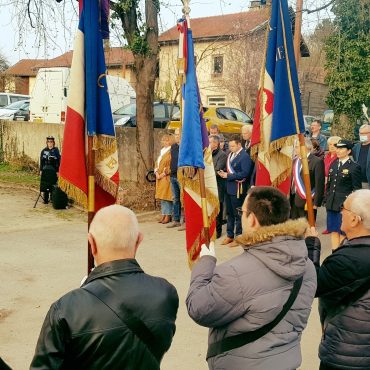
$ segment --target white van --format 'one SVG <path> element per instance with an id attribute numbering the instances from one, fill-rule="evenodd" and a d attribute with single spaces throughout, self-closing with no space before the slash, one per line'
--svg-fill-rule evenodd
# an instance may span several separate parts
<path id="1" fill-rule="evenodd" d="M 0 95 L 0 108 L 6 107 L 7 106 L 15 102 L 17 102 L 23 100 L 27 100 L 31 97 L 29 95 L 25 95 L 12 93 L 1 92 Z"/>
<path id="2" fill-rule="evenodd" d="M 64 123 L 65 119 L 70 78 L 70 68 L 61 67 L 59 68 L 40 68 L 37 75 L 31 97 L 30 110 L 30 121 L 36 122 L 57 123 Z M 120 77 L 107 75 L 107 81 L 111 104 L 112 111 L 116 110 L 122 106 L 130 103 L 132 98 L 135 98 L 136 94 L 134 90 L 127 81 Z"/>

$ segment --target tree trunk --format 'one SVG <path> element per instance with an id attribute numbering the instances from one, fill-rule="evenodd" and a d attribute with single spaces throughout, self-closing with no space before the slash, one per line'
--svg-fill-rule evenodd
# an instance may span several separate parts
<path id="1" fill-rule="evenodd" d="M 331 133 L 332 135 L 336 135 L 349 140 L 353 140 L 354 138 L 354 130 L 355 124 L 354 120 L 349 117 L 349 116 L 345 114 L 342 114 L 338 115 L 334 115 L 334 119 L 333 120 Z"/>
<path id="2" fill-rule="evenodd" d="M 136 91 L 137 125 L 136 132 L 137 168 L 137 182 L 141 184 L 145 183 L 145 178 L 147 171 L 153 168 L 154 164 L 154 159 L 153 155 L 154 150 L 153 131 L 153 114 L 154 86 L 156 73 L 157 57 L 154 58 L 135 56 L 136 78 L 137 80 Z"/>

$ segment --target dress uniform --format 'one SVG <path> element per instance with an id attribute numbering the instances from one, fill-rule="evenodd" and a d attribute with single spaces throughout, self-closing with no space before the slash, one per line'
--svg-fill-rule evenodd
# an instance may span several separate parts
<path id="1" fill-rule="evenodd" d="M 361 179 L 361 169 L 359 165 L 349 158 L 342 160 L 338 158 L 330 165 L 326 190 L 326 197 L 325 195 L 327 212 L 328 232 L 340 232 L 341 220 L 341 207 L 348 195 L 354 191 L 362 188 Z M 352 149 L 352 144 L 350 141 L 341 139 L 335 146 L 338 148 L 343 148 Z"/>

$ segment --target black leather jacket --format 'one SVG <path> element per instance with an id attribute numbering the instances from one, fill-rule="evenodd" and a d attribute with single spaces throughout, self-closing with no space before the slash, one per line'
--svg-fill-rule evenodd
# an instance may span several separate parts
<path id="1" fill-rule="evenodd" d="M 115 313 L 106 305 L 86 289 L 92 292 L 99 287 L 104 286 L 108 294 L 114 294 L 118 305 L 123 304 L 133 312 L 135 316 L 142 320 L 158 341 L 163 349 L 162 357 L 170 347 L 175 330 L 175 321 L 178 308 L 178 297 L 175 287 L 164 279 L 145 274 L 135 259 L 127 259 L 114 261 L 100 265 L 91 273 L 83 286 L 68 293 L 52 305 L 45 319 L 30 369 L 99 369 L 154 370 L 159 369 L 159 364 L 148 348 L 137 336 L 133 334 Z"/>

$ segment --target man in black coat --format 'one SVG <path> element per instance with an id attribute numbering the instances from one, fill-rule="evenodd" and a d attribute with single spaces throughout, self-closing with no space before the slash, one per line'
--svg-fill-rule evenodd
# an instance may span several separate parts
<path id="1" fill-rule="evenodd" d="M 338 249 L 325 259 L 318 271 L 318 286 L 316 295 L 319 299 L 319 307 L 320 317 L 323 328 L 323 334 L 319 349 L 319 356 L 321 360 L 321 370 L 341 369 L 351 369 L 366 370 L 370 369 L 370 218 L 369 214 L 370 204 L 370 190 L 363 189 L 356 191 L 349 195 L 342 205 L 342 219 L 341 230 L 346 233 L 347 238 Z"/>
<path id="2" fill-rule="evenodd" d="M 228 245 L 229 247 L 237 245 L 233 238 L 242 233 L 241 219 L 238 210 L 242 205 L 250 185 L 250 178 L 253 167 L 253 163 L 250 157 L 242 147 L 240 136 L 235 136 L 230 139 L 229 144 L 230 152 L 227 159 L 227 172 L 223 171 L 218 171 L 219 176 L 226 179 L 226 195 L 227 217 L 227 237 L 223 240 L 222 245 Z"/>
<path id="3" fill-rule="evenodd" d="M 317 210 L 320 207 L 323 201 L 325 188 L 325 171 L 324 162 L 319 158 L 315 156 L 312 152 L 313 147 L 310 138 L 305 138 L 305 144 L 308 154 L 308 162 L 310 179 L 311 189 L 311 194 L 314 194 L 313 201 L 314 215 L 316 220 Z M 306 204 L 306 192 L 304 191 L 303 176 L 300 153 L 299 142 L 295 146 L 296 158 L 293 165 L 293 171 L 291 191 L 290 201 L 291 203 L 291 218 L 296 219 L 302 217 L 307 217 L 307 212 L 305 208 Z"/>
<path id="4" fill-rule="evenodd" d="M 143 238 L 134 212 L 122 206 L 114 205 L 102 209 L 96 214 L 91 224 L 88 236 L 96 266 L 82 286 L 66 294 L 51 306 L 44 322 L 30 369 L 79 369 L 102 370 L 106 369 L 159 370 L 162 357 L 170 347 L 175 330 L 175 321 L 179 303 L 176 288 L 164 279 L 147 275 L 141 268 L 135 258 L 136 251 Z"/>
<path id="5" fill-rule="evenodd" d="M 216 174 L 216 178 L 218 191 L 218 195 L 220 204 L 220 210 L 217 216 L 216 221 L 216 237 L 220 239 L 222 232 L 223 205 L 226 186 L 226 180 L 219 175 L 217 171 L 226 171 L 226 166 L 227 156 L 225 152 L 220 149 L 220 139 L 218 135 L 210 135 L 209 139 L 210 147 L 212 151 L 212 156 L 214 167 Z"/>

